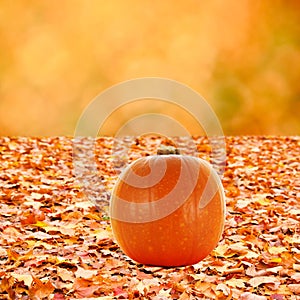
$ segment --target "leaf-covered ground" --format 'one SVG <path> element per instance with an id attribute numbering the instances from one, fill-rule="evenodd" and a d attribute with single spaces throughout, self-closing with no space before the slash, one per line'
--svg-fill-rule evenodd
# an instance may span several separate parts
<path id="1" fill-rule="evenodd" d="M 204 260 L 196 265 L 178 268 L 161 268 L 136 264 L 124 255 L 115 242 L 111 232 L 108 215 L 109 193 L 124 162 L 129 161 L 143 155 L 154 153 L 158 141 L 154 138 L 130 138 L 117 141 L 110 138 L 99 138 L 96 143 L 96 152 L 98 171 L 97 175 L 88 161 L 84 161 L 85 153 L 89 153 L 93 144 L 90 139 L 83 139 L 81 151 L 76 151 L 83 164 L 78 166 L 84 175 L 77 182 L 73 168 L 73 148 L 71 138 L 59 137 L 32 138 L 28 137 L 0 137 L 0 299 L 79 299 L 86 298 L 109 299 L 151 299 L 155 300 L 172 299 L 245 299 L 252 300 L 275 299 L 300 299 L 300 161 L 300 137 L 246 137 L 226 137 L 227 149 L 227 165 L 223 180 L 227 201 L 226 223 L 223 237 L 213 252 Z M 205 138 L 196 138 L 196 144 L 201 158 L 209 159 L 210 147 Z M 190 148 L 183 138 L 179 141 L 182 147 Z M 130 149 L 126 155 L 128 144 Z M 88 198 L 92 199 L 98 208 Z"/>

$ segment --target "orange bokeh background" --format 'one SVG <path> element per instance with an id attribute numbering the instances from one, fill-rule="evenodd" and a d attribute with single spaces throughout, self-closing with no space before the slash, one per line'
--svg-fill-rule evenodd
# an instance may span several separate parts
<path id="1" fill-rule="evenodd" d="M 144 76 L 164 77 L 176 80 L 189 86 L 201 94 L 210 104 L 220 119 L 225 135 L 254 134 L 299 135 L 300 128 L 300 2 L 296 0 L 282 1 L 237 0 L 220 1 L 180 0 L 176 1 L 140 0 L 88 0 L 43 0 L 13 1 L 5 0 L 0 2 L 0 135 L 73 135 L 77 121 L 87 104 L 105 89 L 122 81 Z"/>

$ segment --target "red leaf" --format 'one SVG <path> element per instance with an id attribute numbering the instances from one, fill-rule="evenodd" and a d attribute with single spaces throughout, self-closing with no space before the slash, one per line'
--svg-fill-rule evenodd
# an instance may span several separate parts
<path id="1" fill-rule="evenodd" d="M 271 294 L 271 299 L 278 300 L 285 300 L 285 296 L 278 294 L 273 294 L 272 296 Z"/>
<path id="2" fill-rule="evenodd" d="M 55 293 L 53 298 L 51 299 L 56 300 L 64 300 L 65 298 L 66 297 L 62 294 Z"/>
<path id="3" fill-rule="evenodd" d="M 121 288 L 123 287 L 116 287 L 112 290 L 114 291 L 114 296 L 124 296 L 126 298 L 128 297 L 128 293 Z"/>

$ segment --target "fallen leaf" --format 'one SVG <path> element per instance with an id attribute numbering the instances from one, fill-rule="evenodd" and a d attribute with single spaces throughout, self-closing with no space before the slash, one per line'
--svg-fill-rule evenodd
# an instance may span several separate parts
<path id="1" fill-rule="evenodd" d="M 18 280 L 16 281 L 23 281 L 26 286 L 31 286 L 33 280 L 32 275 L 28 274 L 20 274 L 13 272 L 9 274 L 14 278 Z"/>
<path id="2" fill-rule="evenodd" d="M 153 299 L 154 300 L 166 300 L 170 299 L 172 288 L 168 288 L 170 289 L 160 289 L 158 293 Z"/>
<path id="3" fill-rule="evenodd" d="M 300 272 L 297 272 L 290 277 L 297 282 L 300 282 Z"/>
<path id="4" fill-rule="evenodd" d="M 268 250 L 269 253 L 274 255 L 281 254 L 282 252 L 286 252 L 288 251 L 285 247 L 279 246 L 281 247 L 277 246 L 279 247 L 272 246 L 274 247 L 269 247 Z"/>
<path id="5" fill-rule="evenodd" d="M 76 278 L 73 285 L 73 289 L 76 294 L 77 297 L 81 297 L 82 298 L 86 297 L 90 297 L 94 295 L 94 291 L 95 292 L 100 289 L 100 286 L 98 284 L 94 284 L 91 280 L 89 280 L 81 278 Z"/>
<path id="6" fill-rule="evenodd" d="M 271 299 L 278 300 L 285 300 L 285 296 L 283 295 L 278 294 L 274 294 L 270 296 Z"/>
<path id="7" fill-rule="evenodd" d="M 267 297 L 263 296 L 261 296 L 248 292 L 244 292 L 246 293 L 242 293 L 240 297 L 240 300 L 267 300 Z"/>
<path id="8" fill-rule="evenodd" d="M 296 271 L 300 271 L 300 264 L 293 264 L 293 269 Z"/>
<path id="9" fill-rule="evenodd" d="M 52 284 L 50 280 L 46 280 L 46 282 L 44 282 L 39 279 L 33 276 L 31 285 L 29 289 L 29 294 L 34 300 L 35 298 L 40 299 L 45 298 L 49 296 L 54 292 L 55 288 Z"/>
<path id="10" fill-rule="evenodd" d="M 216 288 L 217 291 L 222 291 L 222 292 L 225 296 L 229 296 L 231 293 L 231 289 L 225 284 L 221 283 L 217 285 Z"/>
<path id="11" fill-rule="evenodd" d="M 227 279 L 226 284 L 229 286 L 233 288 L 245 288 L 245 281 L 243 279 L 239 278 L 232 278 L 228 280 Z"/>
<path id="12" fill-rule="evenodd" d="M 98 271 L 99 270 L 90 270 L 79 267 L 78 267 L 75 273 L 75 276 L 78 278 L 82 278 L 87 279 L 91 278 L 96 275 L 97 275 Z"/>
<path id="13" fill-rule="evenodd" d="M 276 277 L 272 276 L 259 276 L 252 278 L 249 280 L 249 284 L 253 287 L 255 288 L 262 284 L 271 284 L 275 286 L 275 290 L 280 284 L 280 282 Z"/>
<path id="14" fill-rule="evenodd" d="M 64 300 L 65 298 L 65 296 L 63 294 L 55 293 L 53 297 L 53 300 Z"/>
<path id="15" fill-rule="evenodd" d="M 300 295 L 300 284 L 289 284 L 288 287 L 292 292 L 298 295 L 299 293 Z"/>
<path id="16" fill-rule="evenodd" d="M 57 275 L 64 281 L 73 281 L 75 276 L 74 277 L 74 272 L 67 270 L 68 269 L 58 267 L 57 270 Z"/>
<path id="17" fill-rule="evenodd" d="M 300 184 L 298 174 L 300 169 L 299 154 L 300 137 L 238 136 L 226 138 L 226 167 L 222 180 L 226 196 L 226 219 L 221 240 L 209 256 L 195 265 L 177 268 L 150 267 L 135 263 L 126 256 L 115 242 L 111 229 L 108 207 L 110 193 L 120 172 L 114 169 L 118 153 L 127 153 L 122 165 L 145 155 L 155 154 L 157 146 L 161 143 L 160 138 L 134 137 L 114 138 L 110 137 L 82 138 L 79 154 L 82 158 L 81 167 L 86 185 L 79 183 L 74 172 L 72 139 L 65 137 L 0 137 L 0 294 L 11 299 L 32 298 L 47 295 L 44 299 L 112 299 L 116 298 L 175 299 L 188 300 L 205 298 L 226 300 L 249 299 L 294 299 L 299 296 L 300 246 L 299 223 L 299 210 Z M 193 137 L 193 141 L 200 152 L 196 154 L 208 160 L 212 150 L 206 137 Z M 190 142 L 184 137 L 174 137 L 185 153 L 190 153 Z M 95 157 L 98 173 L 93 175 L 94 170 L 89 164 L 90 155 Z M 88 184 L 88 178 L 94 179 L 93 184 Z"/>
<path id="18" fill-rule="evenodd" d="M 35 232 L 34 232 L 30 234 L 29 238 L 33 238 L 39 240 L 43 240 L 52 239 L 59 238 L 59 236 L 57 235 L 52 235 L 39 231 Z"/>

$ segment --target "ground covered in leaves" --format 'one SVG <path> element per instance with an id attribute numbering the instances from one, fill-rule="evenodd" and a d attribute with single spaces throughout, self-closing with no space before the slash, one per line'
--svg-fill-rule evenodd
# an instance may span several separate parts
<path id="1" fill-rule="evenodd" d="M 127 138 L 117 141 L 110 138 L 98 138 L 95 144 L 97 174 L 84 155 L 94 149 L 92 139 L 82 139 L 79 143 L 83 148 L 76 150 L 79 170 L 83 175 L 78 182 L 74 173 L 72 139 L 64 137 L 31 138 L 27 137 L 0 137 L 0 299 L 115 299 L 151 299 L 155 300 L 174 299 L 243 299 L 253 300 L 276 299 L 300 299 L 300 164 L 299 160 L 300 146 L 300 137 L 246 137 L 226 137 L 227 151 L 227 164 L 223 179 L 227 202 L 226 224 L 222 239 L 211 255 L 196 265 L 178 268 L 160 268 L 136 264 L 124 255 L 115 242 L 111 232 L 108 214 L 109 194 L 118 174 L 127 162 L 141 156 L 153 153 L 159 141 L 155 138 Z M 205 138 L 195 138 L 194 142 L 202 158 L 209 159 L 210 146 Z M 189 143 L 183 139 L 178 139 L 178 144 L 189 149 Z"/>

